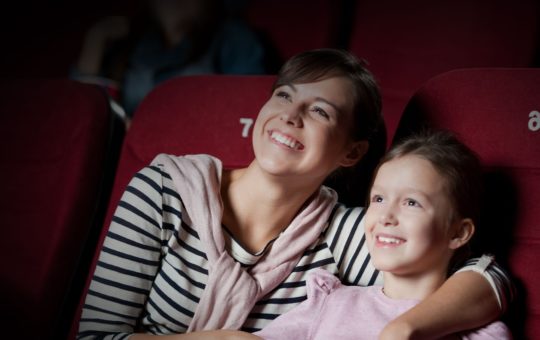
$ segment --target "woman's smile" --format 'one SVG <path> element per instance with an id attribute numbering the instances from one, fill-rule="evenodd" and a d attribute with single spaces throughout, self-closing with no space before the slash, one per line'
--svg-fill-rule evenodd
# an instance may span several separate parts
<path id="1" fill-rule="evenodd" d="M 269 130 L 269 134 L 270 138 L 273 143 L 286 148 L 298 151 L 300 151 L 304 149 L 304 145 L 293 137 L 276 130 Z"/>

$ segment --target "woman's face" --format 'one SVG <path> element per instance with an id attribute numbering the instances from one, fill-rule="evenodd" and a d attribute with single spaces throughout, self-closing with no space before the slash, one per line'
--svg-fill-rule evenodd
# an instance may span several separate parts
<path id="1" fill-rule="evenodd" d="M 255 124 L 253 138 L 253 143 L 256 160 L 261 168 L 274 176 L 296 176 L 301 180 L 309 180 L 314 179 L 321 182 L 333 171 L 339 167 L 350 165 L 350 152 L 353 144 L 349 136 L 353 122 L 353 98 L 352 85 L 349 80 L 343 77 L 333 77 L 311 83 L 284 85 L 276 89 L 261 110 Z"/>
<path id="2" fill-rule="evenodd" d="M 392 272 L 396 274 L 421 275 L 435 271 L 445 273 L 452 251 L 449 247 L 450 243 L 450 221 L 453 209 L 445 187 L 445 180 L 428 161 L 415 155 L 407 155 L 386 162 L 379 168 L 370 193 L 370 204 L 365 217 L 365 226 L 366 240 L 375 266 L 380 270 Z"/>

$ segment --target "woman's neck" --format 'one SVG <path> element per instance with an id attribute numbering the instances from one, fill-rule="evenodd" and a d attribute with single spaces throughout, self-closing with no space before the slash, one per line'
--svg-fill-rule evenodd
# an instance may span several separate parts
<path id="1" fill-rule="evenodd" d="M 247 249 L 252 252 L 257 252 L 264 248 L 268 242 L 277 237 L 292 221 L 302 206 L 314 192 L 318 189 L 319 185 L 315 184 L 301 186 L 288 183 L 281 179 L 262 174 L 257 167 L 252 164 L 247 168 L 223 172 L 221 191 L 224 207 L 223 222 L 239 242 Z"/>

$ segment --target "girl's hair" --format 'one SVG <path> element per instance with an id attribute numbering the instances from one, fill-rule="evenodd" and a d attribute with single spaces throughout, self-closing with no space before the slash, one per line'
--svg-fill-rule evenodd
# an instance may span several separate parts
<path id="1" fill-rule="evenodd" d="M 308 83 L 322 80 L 337 76 L 341 76 L 349 79 L 353 86 L 354 100 L 354 123 L 352 127 L 351 136 L 354 141 L 369 140 L 382 125 L 381 106 L 381 98 L 378 86 L 373 76 L 367 69 L 364 62 L 358 59 L 347 51 L 335 49 L 318 49 L 299 53 L 288 60 L 281 68 L 274 84 L 272 90 L 284 85 Z"/>
<path id="2" fill-rule="evenodd" d="M 459 140 L 454 134 L 448 131 L 441 131 L 426 130 L 410 136 L 391 148 L 381 160 L 376 170 L 383 164 L 394 159 L 409 155 L 414 155 L 429 161 L 445 181 L 444 186 L 453 208 L 452 214 L 449 218 L 449 223 L 464 218 L 470 218 L 476 223 L 478 219 L 482 192 L 482 174 L 480 161 L 476 153 Z M 457 250 L 451 263 L 451 267 L 458 265 L 469 255 L 470 249 L 467 245 Z"/>

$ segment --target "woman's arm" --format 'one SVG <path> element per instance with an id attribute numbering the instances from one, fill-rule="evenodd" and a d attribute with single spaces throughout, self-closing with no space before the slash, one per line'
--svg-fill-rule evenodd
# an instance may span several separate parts
<path id="1" fill-rule="evenodd" d="M 78 339 L 91 338 L 122 333 L 129 334 L 134 332 L 138 320 L 143 310 L 159 266 L 162 243 L 167 231 L 162 228 L 162 216 L 158 211 L 162 205 L 161 187 L 162 183 L 162 175 L 157 168 L 146 167 L 134 176 L 124 193 L 116 210 L 101 250 L 99 259 L 85 301 L 80 321 Z M 148 182 L 155 183 L 152 187 Z"/>
<path id="2" fill-rule="evenodd" d="M 484 256 L 479 259 L 473 259 L 472 264 L 463 268 L 457 273 L 453 275 L 435 292 L 429 297 L 407 312 L 401 315 L 386 326 L 382 332 L 379 339 L 383 340 L 390 339 L 432 339 L 466 330 L 483 326 L 497 318 L 502 312 L 505 304 L 500 302 L 511 298 L 511 296 L 499 296 L 499 294 L 509 294 L 513 291 L 510 279 L 498 266 L 491 257 Z"/>

